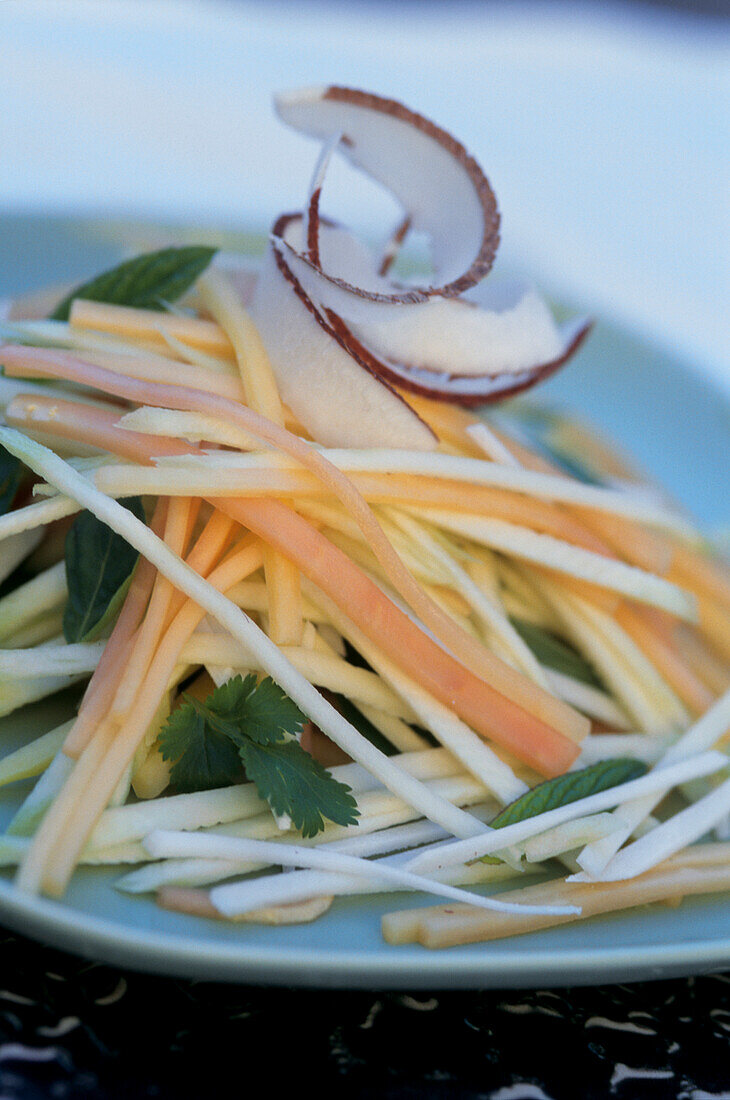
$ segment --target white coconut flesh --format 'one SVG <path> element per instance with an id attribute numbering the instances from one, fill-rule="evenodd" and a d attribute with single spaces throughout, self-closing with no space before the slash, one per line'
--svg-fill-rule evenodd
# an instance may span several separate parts
<path id="1" fill-rule="evenodd" d="M 465 279 L 473 285 L 482 275 L 482 262 L 489 270 L 496 247 L 499 222 L 494 194 L 477 164 L 449 134 L 397 102 L 350 89 L 325 87 L 300 90 L 275 97 L 275 107 L 280 118 L 295 130 L 325 142 L 337 133 L 344 135 L 337 150 L 355 166 L 389 190 L 409 214 L 413 229 L 429 235 L 437 282 L 443 288 Z M 423 293 L 430 294 L 432 287 L 423 287 Z M 390 295 L 398 295 L 391 287 Z"/>
<path id="2" fill-rule="evenodd" d="M 414 450 L 431 450 L 437 445 L 435 435 L 406 402 L 344 349 L 324 319 L 315 314 L 311 303 L 305 304 L 279 269 L 273 250 L 269 250 L 263 262 L 253 306 L 254 317 L 267 349 L 283 400 L 316 440 L 328 447 L 372 448 L 388 444 Z"/>
<path id="3" fill-rule="evenodd" d="M 467 405 L 484 403 L 526 388 L 555 370 L 579 345 L 589 326 L 582 320 L 558 327 L 543 296 L 528 286 L 483 293 L 479 303 L 460 297 L 483 279 L 491 267 L 498 242 L 498 216 L 493 193 L 477 164 L 451 136 L 398 103 L 342 88 L 317 88 L 278 97 L 277 110 L 285 123 L 324 142 L 303 214 L 282 216 L 272 231 L 269 253 L 254 301 L 254 313 L 285 400 L 314 437 L 331 446 L 397 446 L 412 449 L 433 449 L 436 438 L 395 388 Z M 319 206 L 327 168 L 335 151 L 388 189 L 405 208 L 401 230 L 393 237 L 385 258 L 376 256 L 348 230 L 320 219 Z M 387 275 L 392 259 L 410 227 L 428 233 L 434 262 L 433 278 L 430 284 L 396 282 Z"/>

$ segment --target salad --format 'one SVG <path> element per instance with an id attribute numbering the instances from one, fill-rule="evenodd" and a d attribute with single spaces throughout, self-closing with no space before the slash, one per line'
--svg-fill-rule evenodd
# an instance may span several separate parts
<path id="1" fill-rule="evenodd" d="M 0 326 L 0 715 L 78 684 L 76 716 L 0 759 L 0 784 L 36 780 L 0 841 L 0 859 L 22 892 L 61 897 L 79 865 L 118 865 L 117 889 L 202 918 L 281 924 L 317 920 L 339 896 L 415 890 L 419 906 L 395 909 L 382 920 L 386 941 L 440 947 L 516 934 L 639 905 L 730 889 L 730 758 L 730 570 L 667 495 L 591 429 L 529 399 L 502 404 L 558 370 L 590 334 L 582 318 L 560 324 L 535 288 L 497 283 L 490 275 L 500 237 L 496 199 L 479 165 L 451 135 L 399 103 L 351 88 L 300 89 L 275 101 L 280 120 L 321 144 L 304 208 L 276 218 L 260 264 L 196 245 L 143 253 L 63 293 L 10 302 Z M 394 195 L 404 215 L 378 251 L 320 212 L 329 164 L 339 155 Z M 427 279 L 404 275 L 400 249 L 412 233 L 427 236 L 433 267 Z"/>

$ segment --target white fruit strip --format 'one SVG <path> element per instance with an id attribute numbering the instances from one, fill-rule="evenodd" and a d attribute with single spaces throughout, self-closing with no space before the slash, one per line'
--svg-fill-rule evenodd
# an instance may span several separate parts
<path id="1" fill-rule="evenodd" d="M 132 843 L 102 850 L 84 850 L 79 863 L 89 865 L 106 865 L 143 862 L 149 860 L 149 855 L 140 843 Z M 28 836 L 0 835 L 0 866 L 16 866 L 22 863 L 32 844 L 32 838 Z"/>
<path id="2" fill-rule="evenodd" d="M 19 508 L 0 517 L 0 540 L 4 540 L 18 533 L 35 528 L 44 526 L 50 523 L 74 514 L 80 511 L 80 506 L 76 501 L 64 496 L 57 496 L 50 500 L 39 501 Z"/>
<path id="3" fill-rule="evenodd" d="M 553 569 L 661 608 L 681 618 L 694 621 L 697 615 L 694 597 L 672 583 L 638 568 L 562 541 L 550 535 L 538 533 L 505 521 L 428 507 L 420 509 L 415 513 L 429 522 L 464 536 L 503 553 Z"/>
<path id="4" fill-rule="evenodd" d="M 160 335 L 168 346 L 175 357 L 185 362 L 202 368 L 231 376 L 236 376 L 237 370 L 231 360 L 217 357 L 185 344 L 166 330 L 160 330 Z"/>
<path id="5" fill-rule="evenodd" d="M 590 841 L 608 834 L 613 829 L 612 814 L 605 812 L 587 816 L 560 825 L 526 841 L 524 847 L 524 854 L 527 861 L 533 863 L 546 861 L 584 845 Z"/>
<path id="6" fill-rule="evenodd" d="M 552 691 L 560 698 L 591 718 L 597 719 L 614 729 L 628 729 L 629 725 L 626 715 L 610 696 L 599 689 L 553 669 L 545 668 L 545 674 Z"/>
<path id="7" fill-rule="evenodd" d="M 19 708 L 47 697 L 72 686 L 87 675 L 86 673 L 71 675 L 57 675 L 16 678 L 0 678 L 0 718 L 11 713 Z"/>
<path id="8" fill-rule="evenodd" d="M 520 468 L 521 464 L 519 461 L 491 429 L 485 423 L 478 423 L 466 428 L 467 433 L 490 460 L 505 465 Z"/>
<path id="9" fill-rule="evenodd" d="M 0 600 L 0 640 L 4 640 L 41 614 L 47 613 L 65 603 L 68 593 L 65 569 L 65 563 L 62 561 L 38 574 L 30 580 L 14 589 Z"/>
<path id="10" fill-rule="evenodd" d="M 630 757 L 651 764 L 657 763 L 672 742 L 671 738 L 665 735 L 652 735 L 643 733 L 597 734 L 589 734 L 581 744 L 581 754 L 574 768 L 582 768 L 604 760 L 622 757 Z"/>
<path id="11" fill-rule="evenodd" d="M 65 322 L 50 320 L 20 320 L 0 329 L 0 337 L 13 342 L 27 343 L 37 347 L 55 347 L 83 351 L 105 351 L 130 356 L 139 356 L 140 348 L 138 343 L 129 342 L 106 333 L 83 329 Z M 156 354 L 164 355 L 164 349 L 160 349 Z"/>
<path id="12" fill-rule="evenodd" d="M 282 837 L 280 826 L 266 804 L 262 802 L 263 810 L 251 816 L 222 821 L 217 824 L 202 826 L 207 833 L 255 839 L 277 839 L 283 843 L 316 844 L 354 837 L 364 838 L 373 832 L 413 822 L 419 817 L 418 812 L 395 796 L 381 788 L 357 791 L 357 804 L 361 815 L 354 824 L 343 827 L 327 821 L 323 831 L 313 838 L 303 838 L 295 831 Z M 431 790 L 458 806 L 469 806 L 480 821 L 499 812 L 499 803 L 485 800 L 487 793 L 482 785 L 468 775 L 459 774 L 426 781 Z M 93 839 L 85 851 L 112 863 L 115 852 L 123 850 L 127 862 L 135 840 L 122 839 L 132 825 L 136 833 L 142 820 L 139 816 L 132 822 L 115 817 L 115 811 L 107 810 L 102 819 L 104 826 L 96 835 L 105 841 L 104 846 L 96 846 Z M 165 803 L 184 796 L 156 799 L 153 808 L 158 812 L 147 815 L 147 828 L 142 830 L 141 837 L 153 828 L 179 828 L 179 807 L 174 807 L 174 813 L 168 813 Z M 268 864 L 240 862 L 236 865 L 236 874 L 263 869 Z M 149 860 L 148 854 L 140 847 L 132 863 Z M 357 766 L 344 766 L 334 770 L 341 774 L 350 769 L 354 774 L 363 771 Z M 184 831 L 196 831 L 187 818 L 184 823 Z M 206 807 L 207 812 L 215 802 L 215 798 Z M 369 778 L 363 775 L 362 782 L 367 784 Z M 352 787 L 358 787 L 357 776 Z"/>
<path id="13" fill-rule="evenodd" d="M 331 464 L 348 473 L 389 473 L 412 474 L 450 479 L 532 495 L 550 501 L 571 504 L 625 516 L 646 524 L 695 536 L 694 532 L 683 518 L 669 508 L 648 504 L 641 494 L 585 484 L 574 479 L 540 471 L 532 471 L 482 459 L 439 453 L 424 453 L 385 447 L 360 448 L 356 445 L 349 447 L 314 446 Z M 159 467 L 180 466 L 189 470 L 211 468 L 221 475 L 228 466 L 233 471 L 245 469 L 299 469 L 299 462 L 287 455 L 270 452 L 262 453 L 259 445 L 255 454 L 238 455 L 217 451 L 194 455 L 166 455 L 157 460 Z M 130 426 L 134 414 L 130 414 L 124 426 Z"/>
<path id="14" fill-rule="evenodd" d="M 323 846 L 328 849 L 365 857 L 405 850 L 443 839 L 447 835 L 438 826 L 424 820 L 395 824 L 397 814 L 391 813 L 359 819 L 354 831 L 346 827 L 336 827 L 340 832 L 349 834 L 336 840 L 331 838 L 336 830 L 329 826 L 315 837 L 304 839 L 297 836 L 283 839 L 284 843 L 297 843 L 306 847 Z M 141 893 L 153 891 L 164 885 L 200 886 L 262 869 L 268 864 L 236 860 L 181 858 L 156 862 L 130 872 L 115 883 L 116 888 L 127 893 Z M 230 826 L 219 827 L 213 831 L 218 834 L 244 836 L 256 839 L 267 839 L 275 835 L 270 820 L 267 825 L 263 819 L 253 819 L 245 833 L 238 831 L 233 835 Z M 494 805 L 473 811 L 481 818 L 494 812 Z M 258 830 L 254 831 L 257 820 L 260 824 Z"/>
<path id="15" fill-rule="evenodd" d="M 42 531 L 35 529 L 26 529 L 7 538 L 3 547 L 3 551 L 0 557 L 0 583 L 6 579 L 17 567 L 38 545 L 43 535 Z"/>
<path id="16" fill-rule="evenodd" d="M 84 643 L 49 645 L 27 649 L 0 649 L 0 678 L 24 679 L 42 676 L 79 675 L 93 671 L 103 653 L 105 642 L 98 643 Z"/>
<path id="17" fill-rule="evenodd" d="M 226 788 L 168 796 L 104 811 L 89 841 L 95 849 L 139 839 L 155 828 L 195 830 L 229 822 L 245 820 L 267 812 L 268 804 L 259 796 L 254 784 L 244 784 Z M 418 752 L 403 754 L 395 758 L 403 771 L 423 781 L 446 779 L 459 775 L 463 768 L 446 750 L 429 749 Z M 337 780 L 347 784 L 355 794 L 379 788 L 378 780 L 365 769 L 355 763 L 328 769 Z M 389 804 L 388 812 L 395 807 Z"/>
<path id="18" fill-rule="evenodd" d="M 366 767 L 389 788 L 421 811 L 424 816 L 437 822 L 457 836 L 477 835 L 484 827 L 467 813 L 433 795 L 420 783 L 404 773 L 345 720 L 310 683 L 303 678 L 283 656 L 276 645 L 237 607 L 167 548 L 163 541 L 125 508 L 97 490 L 67 464 L 45 448 L 10 429 L 0 428 L 0 443 L 61 491 L 76 499 L 138 550 L 167 578 L 215 619 L 240 642 L 257 654 L 264 670 L 300 708 L 313 721 L 348 754 Z"/>
<path id="19" fill-rule="evenodd" d="M 679 700 L 641 651 L 609 614 L 581 599 L 564 592 L 560 592 L 546 580 L 537 577 L 537 582 L 542 592 L 549 595 L 567 633 L 580 651 L 591 661 L 610 690 L 637 727 L 652 733 L 669 732 L 686 724 L 687 719 Z"/>
<path id="20" fill-rule="evenodd" d="M 61 748 L 68 732 L 73 724 L 73 718 L 5 756 L 0 762 L 0 786 L 40 774 L 49 766 Z"/>
<path id="21" fill-rule="evenodd" d="M 377 886 L 367 878 L 348 875 L 336 872 L 308 870 L 293 870 L 284 875 L 271 875 L 240 885 L 238 905 L 242 911 L 239 915 L 242 920 L 250 913 L 252 918 L 263 908 L 261 901 L 266 898 L 265 904 L 291 904 L 298 900 L 321 896 L 351 896 L 398 891 L 404 888 L 402 884 L 380 882 Z M 489 882 L 498 882 L 514 876 L 515 872 L 505 864 L 490 865 L 480 864 L 450 868 L 434 876 L 437 881 L 460 886 Z M 221 864 L 225 861 L 176 860 L 165 863 L 207 864 L 212 867 L 213 862 Z M 391 857 L 393 863 L 399 861 L 399 857 Z"/>
<path id="22" fill-rule="evenodd" d="M 676 814 L 619 852 L 602 871 L 597 881 L 615 881 L 633 878 L 642 874 L 694 842 L 707 833 L 730 813 L 730 780 L 726 780 L 719 787 L 684 810 Z M 574 877 L 569 881 L 596 881 L 593 877 L 583 873 Z"/>
<path id="23" fill-rule="evenodd" d="M 29 847 L 29 840 L 23 837 L 7 836 L 0 836 L 0 866 L 6 867 L 11 866 L 15 866 L 21 862 Z"/>
<path id="24" fill-rule="evenodd" d="M 578 863 L 592 878 L 600 875 L 616 852 L 641 823 L 653 810 L 660 799 L 655 796 L 649 796 L 621 806 L 614 814 L 617 827 L 612 835 L 587 846 L 578 857 Z M 730 690 L 727 690 L 667 751 L 657 765 L 658 770 L 713 747 L 730 728 Z"/>
<path id="25" fill-rule="evenodd" d="M 526 786 L 483 740 L 451 711 L 403 673 L 373 645 L 324 593 L 305 579 L 302 589 L 313 602 L 319 603 L 341 634 L 349 640 L 379 674 L 406 702 L 420 720 L 464 766 L 473 775 L 504 804 L 517 798 L 526 790 Z"/>
<path id="26" fill-rule="evenodd" d="M 142 406 L 120 417 L 117 426 L 139 433 L 163 436 L 169 436 L 197 443 L 203 441 L 234 447 L 244 451 L 261 451 L 261 441 L 237 427 L 209 414 L 186 412 Z"/>
<path id="27" fill-rule="evenodd" d="M 205 858 L 215 858 L 266 861 L 274 865 L 337 872 L 367 880 L 375 890 L 384 881 L 402 888 L 430 893 L 467 903 L 483 909 L 517 913 L 525 911 L 523 907 L 502 903 L 497 898 L 487 898 L 425 878 L 408 870 L 346 854 L 272 842 L 227 838 L 219 836 L 169 832 L 159 830 L 146 837 L 144 843 L 151 855 L 158 857 L 201 856 Z M 220 912 L 230 917 L 261 906 L 261 901 L 251 905 L 250 884 L 220 886 L 211 891 L 211 901 Z M 553 912 L 559 908 L 562 914 L 575 911 L 575 907 L 545 907 Z"/>
<path id="28" fill-rule="evenodd" d="M 444 570 L 450 582 L 471 606 L 476 619 L 482 623 L 488 636 L 495 635 L 523 673 L 546 690 L 551 690 L 547 677 L 534 655 L 515 629 L 496 599 L 486 596 L 467 573 L 443 547 L 431 533 L 428 527 L 416 521 L 412 516 L 400 509 L 386 508 L 380 511 L 410 537 L 414 545 L 419 547 L 431 561 L 437 562 Z"/>
<path id="29" fill-rule="evenodd" d="M 30 836 L 34 832 L 40 821 L 68 778 L 75 763 L 62 752 L 58 752 L 48 768 L 40 777 L 6 828 L 8 834 L 20 836 Z"/>
<path id="30" fill-rule="evenodd" d="M 446 845 L 436 853 L 416 857 L 410 866 L 420 873 L 476 859 L 499 850 L 507 845 L 517 844 L 548 829 L 579 817 L 605 810 L 624 802 L 648 794 L 666 792 L 691 777 L 712 774 L 728 766 L 728 758 L 719 752 L 706 752 L 659 770 L 655 770 L 639 778 L 516 823 L 493 830 L 478 838 L 471 838 Z"/>
<path id="31" fill-rule="evenodd" d="M 28 397 L 39 396 L 45 398 L 68 400 L 71 395 L 80 403 L 108 410 L 110 406 L 109 402 L 97 397 L 87 389 L 71 384 L 66 388 L 56 387 L 49 382 L 42 384 L 21 378 L 13 378 L 0 376 L 0 407 L 6 408 L 18 397 Z M 0 327 L 0 340 L 11 337 L 15 343 L 15 334 L 5 333 Z M 24 342 L 21 338 L 20 343 Z"/>

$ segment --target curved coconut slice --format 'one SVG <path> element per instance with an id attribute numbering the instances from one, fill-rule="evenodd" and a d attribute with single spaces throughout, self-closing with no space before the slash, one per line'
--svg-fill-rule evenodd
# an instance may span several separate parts
<path id="1" fill-rule="evenodd" d="M 309 303 L 309 311 L 324 329 L 354 361 L 384 383 L 439 400 L 468 405 L 485 404 L 522 391 L 556 371 L 580 346 L 591 325 L 582 318 L 557 327 L 544 300 L 533 291 L 503 290 L 491 297 L 501 308 L 485 309 L 470 301 L 441 299 L 405 306 L 366 302 L 367 325 L 352 325 L 324 303 L 316 303 L 299 281 L 289 260 L 304 246 L 305 232 L 301 215 L 291 215 L 279 220 L 272 236 L 273 253 L 286 285 Z M 318 246 L 323 259 L 336 259 L 364 285 L 377 286 L 385 281 L 376 270 L 373 255 L 356 237 L 341 228 L 324 223 L 319 226 Z M 410 446 L 392 434 L 391 418 L 380 419 L 370 403 L 361 430 L 372 420 L 367 430 L 377 445 Z M 300 359 L 297 377 L 305 405 L 313 395 L 306 378 L 307 365 Z M 345 375 L 338 382 L 344 398 Z M 351 438 L 342 424 L 343 439 Z M 311 377 L 319 377 L 315 365 Z M 292 372 L 282 363 L 281 371 Z"/>
<path id="2" fill-rule="evenodd" d="M 433 448 L 434 436 L 399 392 L 408 390 L 439 400 L 477 406 L 523 390 L 556 370 L 580 345 L 590 326 L 581 320 L 559 328 L 542 296 L 530 289 L 501 290 L 477 302 L 458 298 L 489 272 L 498 240 L 496 202 L 481 170 L 458 142 L 427 120 L 394 101 L 334 86 L 306 90 L 278 98 L 276 106 L 284 122 L 324 142 L 314 173 L 305 213 L 280 217 L 271 233 L 271 246 L 253 308 L 285 400 L 317 440 L 330 445 Z M 327 169 L 335 150 L 389 189 L 404 204 L 405 216 L 390 239 L 381 263 L 352 233 L 321 218 L 319 204 Z M 410 226 L 430 235 L 436 270 L 434 285 L 399 286 L 388 277 L 389 268 Z"/>
<path id="3" fill-rule="evenodd" d="M 366 448 L 388 445 L 417 450 L 432 450 L 438 441 L 430 428 L 384 378 L 376 375 L 369 364 L 345 348 L 339 337 L 282 263 L 275 250 L 270 248 L 263 263 L 252 307 L 253 316 L 268 352 L 282 398 L 315 439 L 326 446 Z"/>
<path id="4" fill-rule="evenodd" d="M 304 239 L 307 245 L 307 257 L 315 266 L 320 267 L 319 232 L 320 221 L 319 208 L 321 193 L 327 171 L 333 154 L 342 139 L 342 134 L 337 131 L 323 146 L 312 176 L 304 224 Z"/>
<path id="5" fill-rule="evenodd" d="M 391 282 L 380 273 L 373 253 L 351 233 L 339 226 L 319 222 L 315 232 L 321 264 L 359 288 L 360 294 L 345 290 L 339 281 L 322 280 L 302 255 L 301 232 L 295 223 L 290 223 L 280 237 L 272 239 L 285 264 L 308 295 L 322 310 L 339 316 L 376 357 L 452 375 L 495 376 L 503 372 L 523 372 L 562 359 L 570 344 L 556 323 L 546 302 L 535 290 L 522 286 L 502 286 L 485 292 L 484 283 L 478 287 L 479 301 L 436 297 L 423 301 L 395 304 L 384 299 Z M 314 222 L 310 208 L 309 231 L 311 238 Z"/>
<path id="6" fill-rule="evenodd" d="M 399 223 L 388 241 L 384 250 L 380 266 L 378 270 L 378 275 L 386 276 L 395 260 L 406 237 L 412 227 L 410 216 L 405 216 Z"/>
<path id="7" fill-rule="evenodd" d="M 592 326 L 592 322 L 582 317 L 559 326 L 560 350 L 554 359 L 533 365 L 528 368 L 489 375 L 448 375 L 427 368 L 407 365 L 382 358 L 373 357 L 370 366 L 382 380 L 402 390 L 406 390 L 436 400 L 467 406 L 479 406 L 507 398 L 521 392 L 546 379 L 571 358 L 585 340 Z M 367 359 L 367 350 L 361 346 L 360 355 Z M 358 343 L 356 339 L 350 347 L 357 352 Z"/>
<path id="8" fill-rule="evenodd" d="M 593 324 L 585 318 L 575 319 L 559 327 L 560 351 L 554 359 L 532 365 L 521 370 L 500 372 L 493 375 L 453 375 L 421 366 L 401 363 L 372 353 L 345 322 L 332 312 L 327 312 L 327 319 L 340 342 L 356 358 L 385 383 L 432 399 L 467 406 L 479 406 L 512 396 L 547 378 L 572 357 L 584 341 Z"/>
<path id="9" fill-rule="evenodd" d="M 493 376 L 503 373 L 518 373 L 557 359 L 563 353 L 565 342 L 548 306 L 540 295 L 531 289 L 519 289 L 501 309 L 485 309 L 471 302 L 457 299 L 435 299 L 412 309 L 402 309 L 397 316 L 383 321 L 351 326 L 358 338 L 379 357 L 451 376 Z"/>
<path id="10" fill-rule="evenodd" d="M 414 229 L 425 232 L 430 238 L 435 271 L 434 283 L 381 293 L 356 288 L 322 269 L 313 268 L 323 279 L 330 279 L 344 289 L 390 302 L 420 302 L 436 294 L 449 297 L 458 295 L 482 279 L 491 268 L 499 241 L 499 218 L 495 196 L 479 165 L 456 139 L 430 121 L 397 102 L 357 90 L 332 86 L 304 89 L 276 97 L 275 104 L 280 118 L 294 129 L 325 141 L 335 134 L 343 134 L 338 149 L 350 162 L 387 188 L 400 201 Z"/>

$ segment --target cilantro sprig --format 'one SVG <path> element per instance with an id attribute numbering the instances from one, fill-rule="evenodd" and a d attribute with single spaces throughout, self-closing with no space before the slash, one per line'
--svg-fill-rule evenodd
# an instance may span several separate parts
<path id="1" fill-rule="evenodd" d="M 314 836 L 324 828 L 326 819 L 342 826 L 355 823 L 358 816 L 357 804 L 348 786 L 338 781 L 301 747 L 296 737 L 306 719 L 299 709 L 270 677 L 258 683 L 255 675 L 233 677 L 201 702 L 184 693 L 184 703 L 172 713 L 159 735 L 159 750 L 165 760 L 174 761 L 170 776 L 172 785 L 179 791 L 198 791 L 227 785 L 249 779 L 277 815 L 288 815 L 305 837 Z"/>

